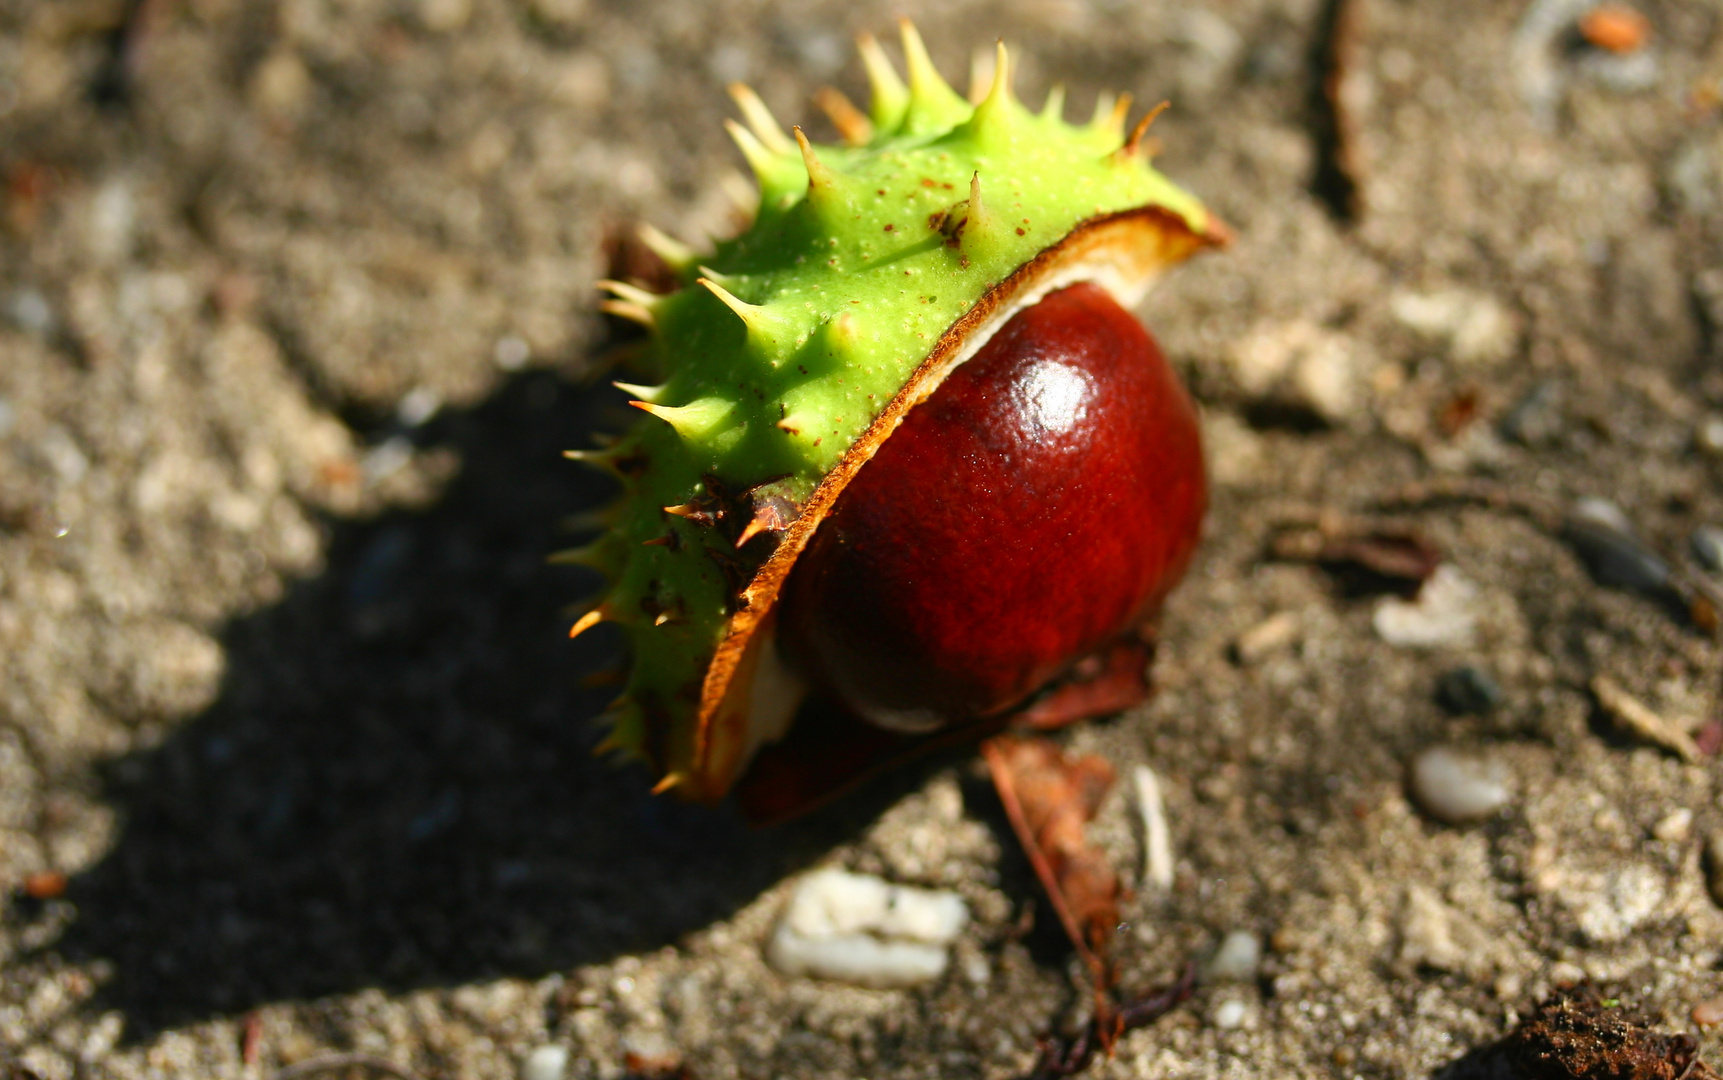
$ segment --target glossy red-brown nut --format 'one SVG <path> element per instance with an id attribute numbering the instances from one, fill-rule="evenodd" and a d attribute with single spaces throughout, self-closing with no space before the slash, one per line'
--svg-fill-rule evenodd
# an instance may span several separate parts
<path id="1" fill-rule="evenodd" d="M 843 493 L 786 582 L 778 640 L 789 661 L 859 716 L 897 731 L 918 731 L 1010 710 L 1086 656 L 1150 619 L 1187 564 L 1199 534 L 1206 495 L 1198 422 L 1193 405 L 1146 329 L 1097 285 L 1081 284 L 1061 290 L 1019 313 L 908 416 Z"/>

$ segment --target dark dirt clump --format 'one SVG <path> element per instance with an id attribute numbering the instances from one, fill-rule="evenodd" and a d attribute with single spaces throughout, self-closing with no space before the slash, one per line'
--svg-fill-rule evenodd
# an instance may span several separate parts
<path id="1" fill-rule="evenodd" d="M 1690 1034 L 1661 1034 L 1645 1019 L 1616 1001 L 1603 999 L 1596 989 L 1587 984 L 1557 991 L 1539 1005 L 1534 1013 L 1500 1041 L 1473 1053 L 1437 1075 L 1437 1080 L 1716 1080 L 1718 1074 L 1700 1060 L 1698 1043 Z"/>

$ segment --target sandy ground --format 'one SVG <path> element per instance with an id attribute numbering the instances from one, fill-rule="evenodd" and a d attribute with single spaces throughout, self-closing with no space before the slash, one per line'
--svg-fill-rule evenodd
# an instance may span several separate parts
<path id="1" fill-rule="evenodd" d="M 690 238 L 725 228 L 725 81 L 749 79 L 783 119 L 831 135 L 807 95 L 825 81 L 861 95 L 849 36 L 913 14 L 949 75 L 998 35 L 1026 47 L 1017 88 L 1031 104 L 1064 81 L 1077 114 L 1105 87 L 1175 104 L 1157 124 L 1162 168 L 1207 199 L 1240 238 L 1171 279 L 1143 311 L 1205 406 L 1216 492 L 1205 548 L 1167 614 L 1153 703 L 1068 741 L 1162 776 L 1178 863 L 1172 891 L 1138 890 L 1120 946 L 1127 983 L 1148 987 L 1238 930 L 1264 942 L 1254 978 L 1209 984 L 1180 1012 L 1127 1038 L 1095 1077 L 1430 1076 L 1503 1031 L 1552 983 L 1588 975 L 1678 1029 L 1694 1004 L 1723 992 L 1723 914 L 1707 894 L 1703 846 L 1723 825 L 1717 769 L 1616 733 L 1587 687 L 1606 674 L 1678 728 L 1719 719 L 1718 642 L 1666 603 L 1596 583 L 1542 510 L 1588 494 L 1616 501 L 1654 548 L 1682 563 L 1693 526 L 1723 518 L 1714 416 L 1723 411 L 1723 9 L 1713 0 L 1645 0 L 1652 41 L 1625 58 L 1580 47 L 1570 30 L 1584 3 L 1362 0 L 1343 95 L 1360 166 L 1359 213 L 1336 213 L 1316 90 L 1328 12 L 1312 0 L 737 3 L 476 0 L 0 0 L 0 893 L 0 1049 L 41 1077 L 261 1077 L 332 1050 L 374 1053 L 432 1078 L 514 1077 L 533 1047 L 567 1046 L 569 1077 L 620 1077 L 626 1054 L 681 1057 L 697 1077 L 1011 1077 L 1029 1064 L 1037 1035 L 1079 1017 L 1084 994 L 981 772 L 963 755 L 907 772 L 804 822 L 768 831 L 643 793 L 644 776 L 589 759 L 600 693 L 581 682 L 616 646 L 599 634 L 566 643 L 566 606 L 593 583 L 542 560 L 603 487 L 556 455 L 620 410 L 588 377 L 607 339 L 591 308 L 604 227 L 638 217 Z M 829 863 L 961 892 L 975 914 L 947 977 L 915 991 L 862 991 L 775 975 L 760 950 L 795 872 Z M 1415 480 L 1487 495 L 1396 507 L 1473 587 L 1458 606 L 1473 628 L 1423 649 L 1389 643 L 1373 625 L 1382 596 L 1269 550 L 1278 531 L 1334 514 L 1369 515 Z M 1437 823 L 1407 797 L 1407 763 L 1435 745 L 1486 758 L 1508 779 L 1508 804 L 1469 828 Z M 1450 716 L 1435 700 L 1439 674 L 1469 662 L 1499 681 L 1504 703 L 1483 716 Z M 1099 840 L 1133 874 L 1142 856 L 1123 790 L 1103 810 Z M 1282 612 L 1285 640 L 1243 663 L 1238 635 Z M 29 899 L 24 883 L 49 870 L 70 877 L 63 898 Z"/>

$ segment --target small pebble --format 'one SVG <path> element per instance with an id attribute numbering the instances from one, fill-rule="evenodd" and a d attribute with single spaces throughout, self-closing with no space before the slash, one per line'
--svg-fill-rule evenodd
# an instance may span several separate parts
<path id="1" fill-rule="evenodd" d="M 1243 1025 L 1248 1015 L 1249 1007 L 1245 1002 L 1237 999 L 1228 999 L 1217 1006 L 1213 1015 L 1213 1021 L 1216 1027 L 1225 1030 L 1237 1029 Z"/>
<path id="2" fill-rule="evenodd" d="M 68 880 L 65 874 L 57 871 L 42 871 L 33 873 L 26 877 L 22 889 L 25 895 L 34 900 L 58 899 L 64 896 L 68 885 Z"/>
<path id="3" fill-rule="evenodd" d="M 1597 48 L 1616 54 L 1628 54 L 1641 49 L 1651 37 L 1651 25 L 1646 16 L 1633 8 L 1618 4 L 1602 4 L 1583 15 L 1578 24 L 1579 32 L 1587 43 Z"/>
<path id="4" fill-rule="evenodd" d="M 961 969 L 965 978 L 974 986 L 985 986 L 992 978 L 992 968 L 986 956 L 978 951 L 970 954 L 962 958 Z"/>
<path id="5" fill-rule="evenodd" d="M 1694 441 L 1697 448 L 1711 456 L 1723 456 L 1723 417 L 1711 416 L 1702 421 L 1695 430 Z"/>
<path id="6" fill-rule="evenodd" d="M 247 89 L 248 100 L 255 109 L 266 116 L 279 119 L 291 119 L 304 110 L 316 85 L 313 77 L 303 60 L 290 48 L 278 48 L 262 59 L 251 72 Z"/>
<path id="7" fill-rule="evenodd" d="M 1498 1000 L 1504 1002 L 1513 1002 L 1520 998 L 1524 990 L 1524 982 L 1522 976 L 1515 972 L 1504 972 L 1497 977 L 1492 986 L 1493 992 Z"/>
<path id="8" fill-rule="evenodd" d="M 1241 390 L 1250 397 L 1284 406 L 1330 424 L 1340 424 L 1356 416 L 1364 404 L 1359 347 L 1348 337 L 1323 328 L 1305 319 L 1266 325 L 1246 336 L 1233 351 L 1231 371 Z"/>
<path id="9" fill-rule="evenodd" d="M 1489 713 L 1502 704 L 1503 696 L 1500 686 L 1488 672 L 1474 665 L 1466 665 L 1445 671 L 1438 679 L 1436 690 L 1437 703 L 1453 715 L 1472 715 Z"/>
<path id="10" fill-rule="evenodd" d="M 1557 987 L 1572 986 L 1585 982 L 1588 977 L 1584 968 L 1570 961 L 1558 961 L 1550 966 L 1547 977 L 1549 982 Z"/>
<path id="11" fill-rule="evenodd" d="M 499 339 L 494 348 L 493 358 L 498 367 L 505 371 L 516 371 L 525 366 L 531 356 L 531 348 L 524 339 L 516 335 L 508 335 Z"/>
<path id="12" fill-rule="evenodd" d="M 1572 910 L 1581 935 L 1591 943 L 1601 945 L 1630 940 L 1644 923 L 1653 918 L 1664 908 L 1666 893 L 1663 874 L 1648 866 L 1630 863 L 1611 869 L 1595 886 L 1572 889 L 1563 894 L 1563 899 Z"/>
<path id="13" fill-rule="evenodd" d="M 1598 498 L 1584 498 L 1575 503 L 1564 526 L 1563 535 L 1599 584 L 1654 596 L 1664 596 L 1671 587 L 1671 571 L 1669 565 L 1639 539 L 1626 515 L 1614 504 Z"/>
<path id="14" fill-rule="evenodd" d="M 1464 645 L 1470 642 L 1475 631 L 1476 617 L 1472 609 L 1476 593 L 1475 586 L 1450 565 L 1443 564 L 1424 582 L 1415 600 L 1410 602 L 1394 597 L 1383 600 L 1374 613 L 1372 624 L 1379 636 L 1391 645 L 1412 648 L 1427 648 Z"/>
<path id="15" fill-rule="evenodd" d="M 1354 350 L 1346 339 L 1336 336 L 1322 341 L 1303 354 L 1294 367 L 1291 386 L 1296 402 L 1309 408 L 1330 424 L 1344 423 L 1358 413 L 1364 402 L 1360 390 L 1359 361 Z"/>
<path id="16" fill-rule="evenodd" d="M 429 387 L 420 386 L 411 390 L 403 396 L 397 406 L 396 413 L 398 422 L 406 427 L 412 428 L 419 427 L 433 418 L 440 409 L 443 403 L 441 394 Z"/>
<path id="17" fill-rule="evenodd" d="M 1264 658 L 1289 646 L 1297 640 L 1300 628 L 1300 621 L 1297 612 L 1283 611 L 1268 617 L 1240 634 L 1235 643 L 1233 651 L 1238 662 L 1246 665 L 1253 664 Z"/>
<path id="18" fill-rule="evenodd" d="M 767 960 L 781 972 L 875 987 L 910 986 L 939 976 L 948 964 L 948 948 L 969 917 L 963 899 L 955 893 L 897 886 L 875 877 L 832 869 L 812 872 L 798 884 L 785 913 L 767 947 Z"/>
<path id="19" fill-rule="evenodd" d="M 623 1033 L 620 1041 L 625 1057 L 631 1061 L 640 1063 L 638 1070 L 641 1074 L 652 1076 L 673 1075 L 679 1073 L 680 1057 L 664 1033 L 648 1028 L 637 1028 Z"/>
<path id="20" fill-rule="evenodd" d="M 103 183 L 89 199 L 84 219 L 85 241 L 90 253 L 103 262 L 118 261 L 131 253 L 135 241 L 136 221 L 136 198 L 130 185 L 124 180 L 116 178 Z"/>
<path id="21" fill-rule="evenodd" d="M 1703 864 L 1706 877 L 1707 889 L 1712 899 L 1719 907 L 1723 907 L 1723 833 L 1714 832 L 1707 837 L 1704 853 Z"/>
<path id="22" fill-rule="evenodd" d="M 1258 976 L 1262 952 L 1261 943 L 1257 936 L 1249 931 L 1235 930 L 1225 936 L 1214 954 L 1207 963 L 1205 973 L 1209 982 L 1251 982 Z"/>
<path id="23" fill-rule="evenodd" d="M 388 438 L 365 453 L 361 463 L 362 474 L 368 484 L 379 484 L 412 463 L 414 447 L 410 440 L 398 435 Z"/>
<path id="24" fill-rule="evenodd" d="M 1690 538 L 1690 548 L 1695 559 L 1708 571 L 1715 573 L 1723 570 L 1723 529 L 1707 524 L 1696 528 Z"/>
<path id="25" fill-rule="evenodd" d="M 1652 837 L 1665 843 L 1678 844 L 1686 840 L 1691 831 L 1694 815 L 1691 809 L 1681 807 L 1672 811 L 1657 822 L 1652 829 Z"/>
<path id="26" fill-rule="evenodd" d="M 1583 497 L 1575 501 L 1569 516 L 1569 521 L 1587 523 L 1628 533 L 1633 532 L 1633 525 L 1631 520 L 1621 508 L 1609 500 L 1596 497 Z"/>
<path id="27" fill-rule="evenodd" d="M 560 1044 L 543 1044 L 529 1051 L 523 1060 L 521 1071 L 521 1080 L 562 1080 L 566 1073 L 569 1057 L 568 1048 Z"/>
<path id="28" fill-rule="evenodd" d="M 1715 1026 L 1723 1022 L 1723 996 L 1706 1000 L 1695 1006 L 1691 1013 L 1691 1020 L 1697 1025 L 1703 1027 Z"/>
<path id="29" fill-rule="evenodd" d="M 19 329 L 38 337 L 46 338 L 53 333 L 56 323 L 54 311 L 50 302 L 41 291 L 31 287 L 22 287 L 15 290 L 8 299 L 6 305 L 6 317 Z"/>
<path id="30" fill-rule="evenodd" d="M 1510 801 L 1511 793 L 1506 783 L 1506 771 L 1499 763 L 1466 756 L 1450 748 L 1435 747 L 1424 751 L 1413 760 L 1409 773 L 1410 792 L 1415 802 L 1434 819 L 1450 825 L 1463 825 L 1484 820 L 1494 815 Z"/>
<path id="31" fill-rule="evenodd" d="M 1527 447 L 1540 447 L 1555 441 L 1560 435 L 1563 424 L 1560 385 L 1554 382 L 1545 381 L 1537 384 L 1520 399 L 1506 414 L 1500 424 L 1501 433 L 1506 438 Z"/>
<path id="32" fill-rule="evenodd" d="M 1402 292 L 1390 297 L 1390 311 L 1401 324 L 1424 337 L 1447 341 L 1452 358 L 1460 364 L 1491 363 L 1512 356 L 1517 332 L 1514 320 L 1501 303 L 1487 293 L 1458 287 L 1424 293 Z"/>

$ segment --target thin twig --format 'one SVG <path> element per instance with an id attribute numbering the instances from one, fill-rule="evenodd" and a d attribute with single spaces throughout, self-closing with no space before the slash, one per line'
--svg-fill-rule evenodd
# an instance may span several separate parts
<path id="1" fill-rule="evenodd" d="M 1358 221 L 1364 210 L 1363 186 L 1365 169 L 1360 138 L 1355 85 L 1359 76 L 1363 14 L 1361 0 L 1329 0 L 1321 21 L 1316 59 L 1318 76 L 1315 91 L 1318 168 L 1312 186 L 1337 219 L 1348 224 Z"/>
<path id="2" fill-rule="evenodd" d="M 1050 1039 L 1043 1042 L 1039 1059 L 1026 1080 L 1049 1080 L 1076 1075 L 1088 1067 L 1098 1050 L 1108 1047 L 1127 1031 L 1146 1026 L 1165 1015 L 1188 999 L 1194 991 L 1196 980 L 1196 966 L 1188 963 L 1179 979 L 1173 985 L 1115 1009 L 1105 1021 L 1111 1031 L 1102 1031 L 1102 1017 L 1093 1018 L 1081 1033 L 1067 1042 Z"/>
<path id="3" fill-rule="evenodd" d="M 1406 511 L 1431 508 L 1443 504 L 1472 504 L 1523 515 L 1549 532 L 1559 529 L 1563 515 L 1558 502 L 1543 494 L 1468 477 L 1442 477 L 1409 483 L 1371 499 L 1371 505 L 1377 508 Z"/>

